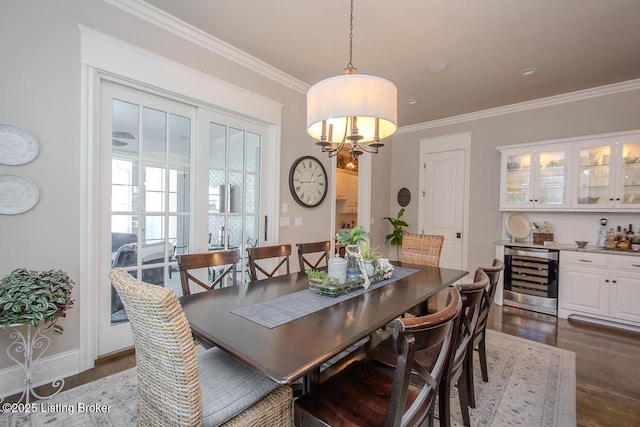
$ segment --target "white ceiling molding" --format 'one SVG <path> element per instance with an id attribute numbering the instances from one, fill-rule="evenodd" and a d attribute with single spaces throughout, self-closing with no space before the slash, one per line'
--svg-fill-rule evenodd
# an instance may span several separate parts
<path id="1" fill-rule="evenodd" d="M 299 93 L 306 94 L 310 85 L 295 78 L 268 64 L 221 40 L 141 0 L 102 0 L 105 2 L 143 20 L 161 28 L 194 44 L 241 65 Z"/>
<path id="2" fill-rule="evenodd" d="M 396 133 L 408 133 L 450 125 L 507 114 L 540 108 L 602 96 L 618 93 L 636 90 L 640 89 L 640 79 L 636 79 L 628 81 L 602 86 L 574 92 L 539 99 L 475 112 L 401 127 L 398 128 Z"/>

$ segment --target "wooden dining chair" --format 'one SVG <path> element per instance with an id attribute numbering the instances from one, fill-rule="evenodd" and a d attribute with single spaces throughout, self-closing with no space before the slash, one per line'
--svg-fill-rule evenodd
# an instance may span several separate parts
<path id="1" fill-rule="evenodd" d="M 296 243 L 300 271 L 303 272 L 309 269 L 317 269 L 322 266 L 327 266 L 330 255 L 331 247 L 331 241 L 326 241 L 307 243 Z M 308 254 L 316 254 L 315 262 Z"/>
<path id="2" fill-rule="evenodd" d="M 439 266 L 441 252 L 445 236 L 438 235 L 404 233 L 401 250 L 401 262 L 406 263 L 431 266 Z M 429 312 L 434 312 L 438 311 L 438 295 L 434 295 L 425 303 L 411 310 L 410 313 L 414 315 L 423 315 Z"/>
<path id="3" fill-rule="evenodd" d="M 294 415 L 296 426 L 417 426 L 427 422 L 433 426 L 433 411 L 438 385 L 446 368 L 446 363 L 453 341 L 453 325 L 461 310 L 461 296 L 457 289 L 451 288 L 449 294 L 449 304 L 440 312 L 422 317 L 395 319 L 391 340 L 397 367 L 391 375 L 375 363 L 365 360 L 353 362 L 342 371 L 319 385 L 317 389 L 297 399 L 295 403 Z M 425 369 L 413 362 L 420 353 L 434 351 L 438 354 L 436 362 L 430 367 Z M 409 387 L 412 371 L 422 379 L 421 384 Z"/>
<path id="4" fill-rule="evenodd" d="M 141 426 L 160 425 L 203 426 L 292 425 L 292 389 L 287 386 L 280 386 L 252 370 L 218 347 L 196 354 L 188 321 L 173 290 L 160 286 L 153 286 L 136 279 L 122 269 L 113 269 L 108 276 L 120 295 L 128 315 L 134 340 L 138 385 L 137 424 Z"/>
<path id="5" fill-rule="evenodd" d="M 471 348 L 471 339 L 478 320 L 484 290 L 490 280 L 485 273 L 478 269 L 476 273 L 472 284 L 455 286 L 460 289 L 462 300 L 462 308 L 461 313 L 454 323 L 454 343 L 450 352 L 446 370 L 439 387 L 439 418 L 440 426 L 445 427 L 450 426 L 450 394 L 452 387 L 457 385 L 460 404 L 464 425 L 470 426 L 469 407 L 470 398 L 468 377 L 470 373 L 465 362 Z M 387 339 L 372 350 L 368 356 L 383 366 L 396 367 L 392 339 Z M 439 354 L 432 351 L 419 354 L 415 357 L 416 363 L 425 368 L 432 366 Z"/>
<path id="6" fill-rule="evenodd" d="M 283 265 L 286 270 L 285 274 L 289 274 L 290 272 L 289 258 L 291 254 L 291 244 L 281 244 L 283 245 L 278 245 L 258 247 L 247 247 L 250 277 L 251 281 L 255 281 L 258 280 L 258 271 L 267 277 L 273 277 Z M 274 259 L 277 263 L 276 267 L 267 271 L 257 263 L 258 260 Z"/>
<path id="7" fill-rule="evenodd" d="M 223 279 L 229 275 L 233 285 L 237 285 L 237 268 L 236 266 L 240 259 L 239 251 L 236 249 L 231 250 L 179 255 L 177 258 L 180 272 L 181 283 L 183 295 L 191 295 L 191 283 L 192 283 L 206 290 L 210 290 L 222 284 Z M 201 269 L 207 269 L 207 275 L 213 274 L 213 281 L 209 284 L 204 282 L 194 275 L 195 271 Z M 215 267 L 222 267 L 220 272 L 217 274 Z"/>
<path id="8" fill-rule="evenodd" d="M 480 267 L 480 269 L 486 273 L 489 279 L 489 283 L 484 290 L 478 321 L 473 334 L 472 343 L 471 348 L 478 351 L 483 382 L 488 382 L 488 375 L 486 351 L 486 329 L 488 316 L 493 303 L 501 272 L 504 270 L 504 263 L 498 259 L 494 259 L 491 267 Z M 473 370 L 473 350 L 467 360 L 469 373 L 469 383 L 470 407 L 475 408 L 475 396 Z"/>

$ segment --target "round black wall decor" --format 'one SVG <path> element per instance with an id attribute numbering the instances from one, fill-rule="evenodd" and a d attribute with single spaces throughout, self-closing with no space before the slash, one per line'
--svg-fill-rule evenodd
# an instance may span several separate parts
<path id="1" fill-rule="evenodd" d="M 402 207 L 406 207 L 409 203 L 411 199 L 411 195 L 409 190 L 406 188 L 401 188 L 398 192 L 397 196 L 397 200 L 400 206 Z"/>

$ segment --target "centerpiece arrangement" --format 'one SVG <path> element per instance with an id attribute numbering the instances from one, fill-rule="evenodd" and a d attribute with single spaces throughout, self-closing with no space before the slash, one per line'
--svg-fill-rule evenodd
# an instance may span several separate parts
<path id="1" fill-rule="evenodd" d="M 329 260 L 329 267 L 327 272 L 319 270 L 307 270 L 306 273 L 309 279 L 311 290 L 322 295 L 337 296 L 362 287 L 366 289 L 373 283 L 391 277 L 394 268 L 386 259 L 382 258 L 377 247 L 371 247 L 368 241 L 370 234 L 359 225 L 349 230 L 342 229 L 336 235 L 336 242 L 345 246 L 346 274 L 344 278 L 332 276 L 331 268 L 332 260 Z M 343 259 L 336 257 L 334 261 Z"/>

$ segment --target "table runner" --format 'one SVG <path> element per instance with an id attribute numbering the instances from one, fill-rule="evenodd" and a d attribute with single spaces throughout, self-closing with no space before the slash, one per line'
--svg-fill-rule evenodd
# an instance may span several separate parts
<path id="1" fill-rule="evenodd" d="M 319 295 L 308 289 L 285 295 L 271 300 L 232 310 L 231 313 L 235 314 L 267 328 L 271 329 L 297 319 L 357 296 L 417 273 L 420 270 L 401 267 L 395 267 L 391 278 L 373 284 L 367 289 L 361 288 L 337 297 Z"/>

